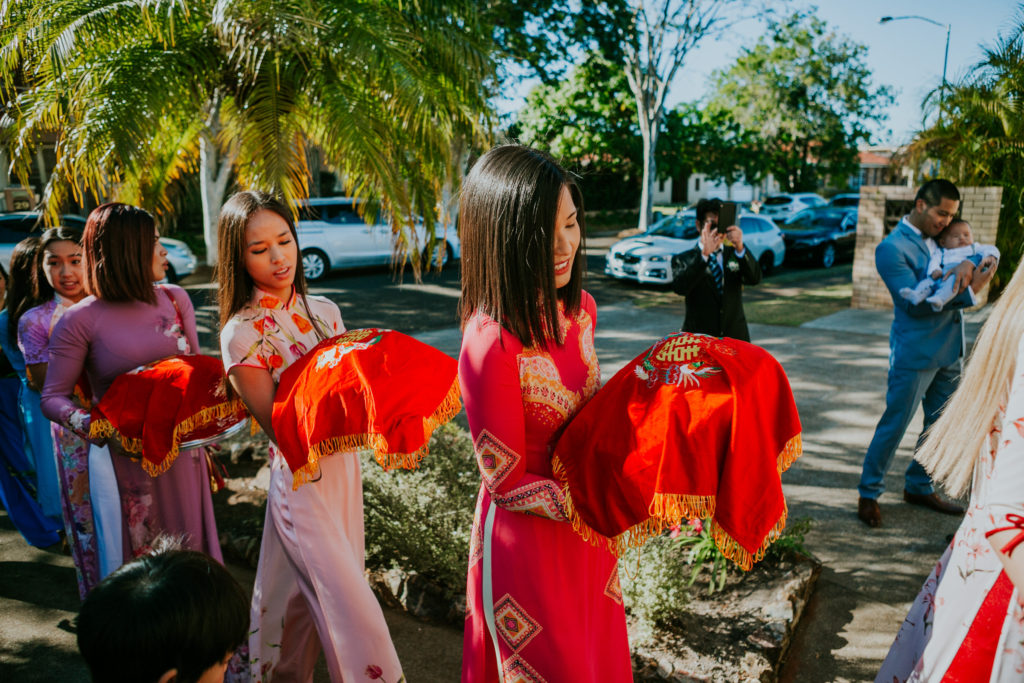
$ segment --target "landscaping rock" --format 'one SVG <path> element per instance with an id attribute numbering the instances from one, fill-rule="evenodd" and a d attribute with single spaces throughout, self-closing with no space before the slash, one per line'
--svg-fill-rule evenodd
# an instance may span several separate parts
<path id="1" fill-rule="evenodd" d="M 465 618 L 466 598 L 465 593 L 459 593 L 452 597 L 440 586 L 419 574 L 395 568 L 387 570 L 368 571 L 367 576 L 371 587 L 382 602 L 391 606 L 402 609 L 415 616 L 426 621 L 456 625 L 461 625 Z"/>
<path id="2" fill-rule="evenodd" d="M 809 598 L 821 569 L 819 563 L 804 556 L 794 555 L 776 565 L 757 566 L 749 573 L 731 577 L 723 590 L 710 596 L 695 593 L 683 614 L 674 615 L 673 623 L 654 627 L 630 618 L 630 641 L 633 648 L 634 678 L 639 683 L 667 681 L 750 682 L 774 682 L 798 621 Z"/>

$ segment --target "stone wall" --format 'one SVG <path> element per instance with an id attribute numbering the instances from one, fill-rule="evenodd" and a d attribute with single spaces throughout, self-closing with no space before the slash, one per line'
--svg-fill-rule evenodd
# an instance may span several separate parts
<path id="1" fill-rule="evenodd" d="M 874 251 L 877 246 L 912 206 L 917 189 L 900 186 L 866 186 L 861 188 L 856 243 L 853 267 L 853 293 L 851 307 L 883 309 L 892 307 L 892 300 L 875 267 Z M 971 224 L 976 242 L 994 244 L 996 239 L 1002 191 L 1001 187 L 968 187 L 959 189 L 962 197 L 960 215 Z M 986 303 L 988 291 L 987 286 L 978 297 L 980 305 Z"/>

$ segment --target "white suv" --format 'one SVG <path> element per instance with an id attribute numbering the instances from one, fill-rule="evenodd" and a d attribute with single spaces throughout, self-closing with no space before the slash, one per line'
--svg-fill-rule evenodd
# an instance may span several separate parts
<path id="1" fill-rule="evenodd" d="M 787 193 L 771 195 L 765 198 L 762 205 L 761 214 L 768 216 L 779 222 L 786 223 L 798 213 L 806 209 L 824 206 L 828 203 L 823 197 L 814 193 Z"/>
<path id="2" fill-rule="evenodd" d="M 665 218 L 652 225 L 648 231 L 639 235 L 622 239 L 611 246 L 605 258 L 605 273 L 615 278 L 634 280 L 643 284 L 671 285 L 675 275 L 672 266 L 672 257 L 695 246 L 698 242 L 695 210 L 687 209 Z M 743 211 L 739 219 L 739 226 L 743 233 L 744 246 L 750 249 L 765 275 L 785 260 L 786 246 L 783 235 L 778 226 L 769 218 Z"/>
<path id="3" fill-rule="evenodd" d="M 300 218 L 296 224 L 304 274 L 308 281 L 314 282 L 326 277 L 331 269 L 391 264 L 396 238 L 389 224 L 380 220 L 370 225 L 358 213 L 359 205 L 355 199 L 344 197 L 326 198 L 310 198 L 300 206 Z M 437 240 L 435 249 L 443 264 L 460 257 L 460 243 L 453 227 L 445 230 L 443 226 L 437 226 L 435 232 Z M 425 244 L 425 230 L 419 224 L 416 229 L 418 244 Z"/>

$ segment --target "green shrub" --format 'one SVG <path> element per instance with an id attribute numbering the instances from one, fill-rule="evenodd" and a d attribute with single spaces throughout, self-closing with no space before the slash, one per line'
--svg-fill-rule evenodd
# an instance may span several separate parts
<path id="1" fill-rule="evenodd" d="M 629 550 L 620 561 L 621 581 L 626 604 L 634 616 L 650 624 L 662 627 L 670 626 L 687 604 L 692 586 L 704 576 L 708 594 L 724 589 L 728 577 L 741 573 L 717 548 L 708 530 L 708 524 L 693 519 L 690 524 L 663 534 L 651 540 L 642 548 Z M 804 546 L 804 538 L 811 525 L 809 517 L 791 522 L 776 541 L 767 550 L 763 562 L 772 563 L 786 559 L 792 552 L 809 555 Z"/>
<path id="2" fill-rule="evenodd" d="M 811 518 L 805 517 L 795 520 L 791 520 L 781 535 L 766 551 L 765 561 L 773 561 L 777 562 L 786 559 L 793 553 L 808 556 L 812 554 L 804 547 L 805 536 L 810 530 L 812 523 Z"/>
<path id="3" fill-rule="evenodd" d="M 621 559 L 619 565 L 621 582 L 625 605 L 632 615 L 647 623 L 660 626 L 670 624 L 676 615 L 683 611 L 689 600 L 689 582 L 691 570 L 686 561 L 687 549 L 666 533 L 650 540 L 640 549 L 629 549 Z"/>
<path id="4" fill-rule="evenodd" d="M 363 468 L 367 566 L 373 569 L 399 568 L 419 574 L 440 586 L 450 598 L 464 590 L 471 528 L 480 479 L 469 434 L 453 422 L 436 429 L 430 443 L 430 452 L 417 470 L 385 472 L 373 462 L 366 462 Z M 738 572 L 718 550 L 705 525 L 696 521 L 650 540 L 641 550 L 629 550 L 620 562 L 623 591 L 631 613 L 653 624 L 666 625 L 683 609 L 696 582 L 705 585 L 709 594 L 722 589 L 728 577 Z M 792 552 L 807 554 L 803 542 L 811 523 L 807 518 L 791 522 L 778 540 L 767 550 L 765 562 L 779 561 Z"/>
<path id="5" fill-rule="evenodd" d="M 367 567 L 374 569 L 389 569 L 395 567 L 417 573 L 441 586 L 450 597 L 465 589 L 469 540 L 476 497 L 480 483 L 469 433 L 450 422 L 436 430 L 430 442 L 430 451 L 417 470 L 394 470 L 386 473 L 375 463 L 364 460 L 363 481 Z"/>

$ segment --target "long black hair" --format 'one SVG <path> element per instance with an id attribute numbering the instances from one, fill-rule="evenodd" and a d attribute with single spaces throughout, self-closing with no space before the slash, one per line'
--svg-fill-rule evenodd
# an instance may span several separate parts
<path id="1" fill-rule="evenodd" d="M 576 315 L 580 306 L 585 260 L 584 250 L 585 236 L 582 195 L 571 175 L 545 152 L 511 143 L 494 148 L 480 158 L 464 181 L 460 204 L 460 238 L 462 242 L 462 294 L 460 310 L 463 325 L 479 310 L 502 324 L 528 347 L 551 339 L 560 344 L 563 340 L 558 321 L 558 301 L 563 302 L 567 315 Z M 568 284 L 561 288 L 555 288 L 554 261 L 555 224 L 563 186 L 568 189 L 576 208 L 581 237 Z"/>
<path id="2" fill-rule="evenodd" d="M 31 308 L 43 302 L 38 295 L 38 285 L 36 275 L 37 257 L 41 250 L 41 239 L 37 236 L 31 236 L 20 241 L 15 247 L 11 255 L 10 268 L 6 298 L 6 308 L 8 315 L 6 335 L 9 343 L 16 349 L 18 323 L 22 315 Z"/>
<path id="3" fill-rule="evenodd" d="M 156 295 L 154 291 L 152 263 L 157 240 L 155 222 L 151 214 L 141 208 L 121 203 L 108 203 L 99 206 L 90 213 L 84 231 L 82 242 L 85 259 L 85 287 L 87 292 L 102 300 L 118 302 L 139 301 L 150 304 L 156 304 Z"/>

